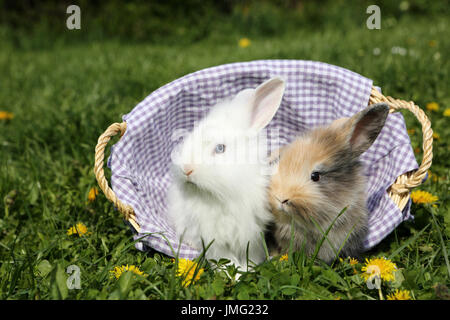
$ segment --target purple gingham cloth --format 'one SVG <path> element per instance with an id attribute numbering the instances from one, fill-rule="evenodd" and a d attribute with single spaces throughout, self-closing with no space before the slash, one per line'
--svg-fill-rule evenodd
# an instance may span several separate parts
<path id="1" fill-rule="evenodd" d="M 180 257 L 190 259 L 197 257 L 200 252 L 183 244 L 179 245 L 172 228 L 168 223 L 166 216 L 167 200 L 166 195 L 170 182 L 169 170 L 171 153 L 181 129 L 188 133 L 197 121 L 204 117 L 210 108 L 222 99 L 233 95 L 245 88 L 253 88 L 272 76 L 281 76 L 288 82 L 281 105 L 267 130 L 278 129 L 280 143 L 289 143 L 302 131 L 321 125 L 325 125 L 338 118 L 351 116 L 368 105 L 373 81 L 346 69 L 320 62 L 292 60 L 262 60 L 249 62 L 227 64 L 202 70 L 185 76 L 162 87 L 150 94 L 129 113 L 122 117 L 127 123 L 127 129 L 123 137 L 113 146 L 108 164 L 112 172 L 111 182 L 113 190 L 121 201 L 132 206 L 142 230 L 134 236 L 138 250 L 145 250 L 149 247 L 172 256 L 178 251 Z M 418 168 L 406 129 L 403 116 L 399 113 L 389 115 L 385 126 L 375 142 L 361 157 L 365 165 L 368 182 L 369 233 L 364 245 L 368 249 L 376 245 L 402 222 L 410 217 L 410 204 L 401 212 L 388 196 L 386 191 L 399 175 Z"/>

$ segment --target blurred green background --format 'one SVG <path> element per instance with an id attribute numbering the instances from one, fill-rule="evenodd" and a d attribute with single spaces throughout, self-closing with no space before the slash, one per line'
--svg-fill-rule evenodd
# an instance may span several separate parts
<path id="1" fill-rule="evenodd" d="M 46 1 L 30 0 L 17 1 L 11 0 L 0 0 L 1 16 L 2 36 L 19 46 L 30 46 L 41 47 L 53 44 L 58 41 L 66 41 L 71 43 L 88 40 L 92 41 L 118 39 L 128 42 L 133 41 L 140 41 L 158 43 L 191 43 L 209 37 L 213 37 L 219 40 L 244 34 L 250 37 L 279 37 L 292 30 L 299 29 L 317 32 L 333 27 L 343 32 L 350 28 L 364 28 L 367 19 L 366 8 L 370 5 L 378 5 L 381 9 L 383 23 L 382 28 L 391 27 L 397 20 L 409 17 L 413 20 L 427 17 L 432 26 L 434 16 L 449 16 L 450 10 L 449 0 L 430 1 L 424 0 L 398 1 L 370 1 L 358 0 L 352 1 L 336 0 L 332 1 L 318 0 L 189 0 L 185 1 L 175 0 L 157 1 L 153 0 L 111 1 L 87 0 L 76 1 L 68 0 L 59 1 L 55 0 Z M 82 13 L 82 30 L 69 33 L 65 25 L 66 9 L 71 4 L 79 5 Z M 35 41 L 28 40 L 31 35 Z"/>

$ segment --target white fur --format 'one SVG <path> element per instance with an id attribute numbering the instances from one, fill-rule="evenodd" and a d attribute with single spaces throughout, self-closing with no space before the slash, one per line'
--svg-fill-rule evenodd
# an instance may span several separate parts
<path id="1" fill-rule="evenodd" d="M 265 143 L 257 143 L 256 135 L 271 119 L 280 105 L 284 89 L 284 82 L 278 78 L 272 78 L 255 89 L 242 90 L 235 98 L 223 102 L 213 107 L 208 116 L 199 123 L 172 155 L 173 164 L 172 169 L 173 184 L 168 192 L 168 216 L 174 227 L 178 237 L 184 242 L 202 251 L 202 240 L 205 247 L 212 243 L 206 253 L 206 258 L 213 259 L 228 258 L 237 266 L 247 267 L 247 245 L 249 261 L 260 264 L 264 259 L 263 241 L 261 235 L 272 216 L 269 210 L 267 195 L 269 177 L 265 174 L 268 163 L 267 159 L 258 159 L 257 155 L 266 155 Z M 214 153 L 216 144 L 224 144 L 226 148 L 224 153 Z M 185 176 L 190 169 L 192 174 Z"/>

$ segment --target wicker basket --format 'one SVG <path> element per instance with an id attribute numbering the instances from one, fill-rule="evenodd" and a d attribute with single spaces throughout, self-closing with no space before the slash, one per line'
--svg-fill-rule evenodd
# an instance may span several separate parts
<path id="1" fill-rule="evenodd" d="M 406 109 L 413 113 L 421 124 L 423 136 L 423 156 L 422 161 L 418 169 L 399 176 L 387 191 L 389 196 L 401 211 L 406 206 L 410 198 L 410 193 L 412 189 L 420 185 L 425 179 L 432 162 L 432 152 L 433 134 L 430 121 L 422 110 L 413 102 L 409 102 L 382 95 L 374 86 L 372 88 L 369 100 L 369 105 L 381 102 L 386 102 L 390 107 L 390 113 L 394 113 L 402 109 Z M 117 197 L 115 192 L 110 188 L 104 174 L 104 164 L 105 150 L 106 146 L 112 137 L 119 134 L 121 138 L 127 128 L 126 122 L 111 124 L 99 138 L 95 150 L 95 172 L 96 178 L 101 189 L 104 193 L 107 199 L 111 201 L 123 216 L 134 228 L 139 233 L 140 227 L 135 212 L 131 206 L 124 203 Z"/>

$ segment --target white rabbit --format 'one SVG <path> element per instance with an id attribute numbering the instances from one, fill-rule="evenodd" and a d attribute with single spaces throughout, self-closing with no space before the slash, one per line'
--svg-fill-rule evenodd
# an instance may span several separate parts
<path id="1" fill-rule="evenodd" d="M 179 239 L 200 251 L 212 242 L 205 255 L 209 259 L 227 258 L 238 267 L 247 268 L 247 246 L 248 248 L 248 260 L 257 264 L 264 260 L 265 254 L 261 235 L 272 218 L 268 203 L 267 190 L 270 179 L 268 175 L 267 147 L 265 143 L 261 143 L 262 130 L 272 119 L 281 103 L 286 83 L 277 77 L 264 82 L 255 89 L 246 89 L 241 91 L 233 98 L 222 102 L 213 107 L 209 113 L 172 153 L 172 174 L 173 182 L 168 192 L 168 215 Z"/>

